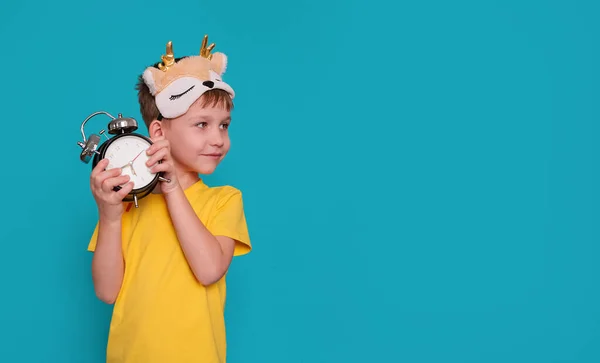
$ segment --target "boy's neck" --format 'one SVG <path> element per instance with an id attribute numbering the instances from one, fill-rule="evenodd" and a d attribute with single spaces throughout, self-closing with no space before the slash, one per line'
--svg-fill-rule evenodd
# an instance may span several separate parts
<path id="1" fill-rule="evenodd" d="M 191 172 L 187 172 L 185 173 L 178 173 L 178 178 L 179 184 L 183 190 L 186 190 L 200 180 L 198 173 Z"/>

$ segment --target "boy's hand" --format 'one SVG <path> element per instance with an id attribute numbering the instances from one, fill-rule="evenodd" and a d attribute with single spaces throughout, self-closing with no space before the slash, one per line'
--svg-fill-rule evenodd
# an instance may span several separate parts
<path id="1" fill-rule="evenodd" d="M 129 175 L 121 175 L 121 168 L 116 168 L 105 170 L 109 163 L 108 159 L 102 159 L 91 172 L 90 183 L 92 193 L 96 201 L 101 218 L 111 221 L 115 221 L 120 220 L 123 212 L 123 205 L 122 201 L 133 188 L 133 182 L 129 182 Z M 121 189 L 116 192 L 112 188 L 122 185 Z"/>
<path id="2" fill-rule="evenodd" d="M 150 157 L 146 164 L 153 173 L 163 172 L 165 178 L 171 180 L 168 182 L 161 182 L 160 186 L 162 194 L 167 194 L 177 189 L 179 185 L 175 171 L 173 160 L 170 151 L 170 142 L 163 137 L 152 138 L 153 144 L 150 148 L 148 148 L 147 153 Z"/>

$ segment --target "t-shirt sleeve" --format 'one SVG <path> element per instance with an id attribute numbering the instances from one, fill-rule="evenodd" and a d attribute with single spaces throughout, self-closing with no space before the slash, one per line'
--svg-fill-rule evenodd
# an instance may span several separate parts
<path id="1" fill-rule="evenodd" d="M 96 223 L 96 225 L 89 242 L 88 247 L 88 251 L 93 252 L 95 251 L 97 241 L 98 233 L 98 223 Z"/>
<path id="2" fill-rule="evenodd" d="M 217 203 L 215 209 L 214 217 L 209 225 L 209 229 L 213 235 L 230 237 L 236 241 L 236 245 L 234 251 L 234 256 L 240 256 L 248 253 L 252 250 L 243 204 L 242 195 L 239 190 L 232 188 L 227 188 Z"/>

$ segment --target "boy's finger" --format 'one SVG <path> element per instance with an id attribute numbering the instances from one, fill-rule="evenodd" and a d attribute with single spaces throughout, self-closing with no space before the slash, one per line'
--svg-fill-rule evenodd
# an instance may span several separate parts
<path id="1" fill-rule="evenodd" d="M 100 173 L 104 171 L 104 169 L 108 166 L 109 162 L 109 160 L 107 159 L 102 159 L 93 169 L 91 174 L 91 178 L 93 178 L 100 174 Z"/>
<path id="2" fill-rule="evenodd" d="M 159 161 L 164 159 L 167 157 L 168 153 L 166 149 L 161 149 L 151 156 L 146 163 L 146 166 L 149 167 L 155 164 Z"/>
<path id="3" fill-rule="evenodd" d="M 162 141 L 165 140 L 164 136 L 160 136 L 160 137 L 151 138 L 151 140 L 153 144 L 152 146 L 153 146 Z"/>
<path id="4" fill-rule="evenodd" d="M 114 168 L 102 172 L 94 178 L 95 183 L 96 187 L 100 189 L 105 180 L 109 178 L 113 178 L 118 176 L 122 173 L 120 168 Z"/>
<path id="5" fill-rule="evenodd" d="M 103 189 L 105 192 L 109 192 L 113 190 L 114 190 L 115 187 L 120 186 L 121 186 L 129 181 L 130 181 L 130 177 L 127 175 L 123 175 L 123 176 L 112 178 L 107 179 L 103 184 Z"/>
<path id="6" fill-rule="evenodd" d="M 134 184 L 133 182 L 128 182 L 128 183 L 122 186 L 120 190 L 116 193 L 118 200 L 121 201 L 130 193 L 133 188 Z"/>
<path id="7" fill-rule="evenodd" d="M 160 140 L 156 142 L 148 148 L 147 153 L 149 155 L 151 155 L 161 149 L 170 147 L 169 146 L 169 144 L 168 140 Z"/>
<path id="8" fill-rule="evenodd" d="M 105 192 L 108 193 L 112 191 L 116 186 L 124 184 L 129 181 L 130 177 L 127 175 L 124 175 L 116 177 L 111 177 L 104 180 L 101 185 L 101 189 Z"/>
<path id="9" fill-rule="evenodd" d="M 171 165 L 168 163 L 159 163 L 161 164 L 157 164 L 150 169 L 152 173 L 165 172 L 169 172 L 171 168 Z"/>

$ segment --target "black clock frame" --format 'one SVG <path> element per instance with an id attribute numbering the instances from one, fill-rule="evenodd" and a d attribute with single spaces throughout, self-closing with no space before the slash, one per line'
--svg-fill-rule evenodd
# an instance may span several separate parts
<path id="1" fill-rule="evenodd" d="M 131 136 L 138 137 L 146 141 L 151 145 L 153 144 L 151 139 L 141 134 L 130 132 L 124 132 L 113 137 L 101 144 L 94 156 L 92 163 L 92 170 L 104 158 L 107 149 L 112 143 L 120 138 L 127 136 Z M 151 193 L 157 185 L 159 181 L 159 177 L 164 173 L 160 172 L 155 174 L 153 180 L 143 188 L 134 189 L 122 200 L 128 202 L 142 199 Z M 112 190 L 118 191 L 122 188 L 118 186 Z"/>

